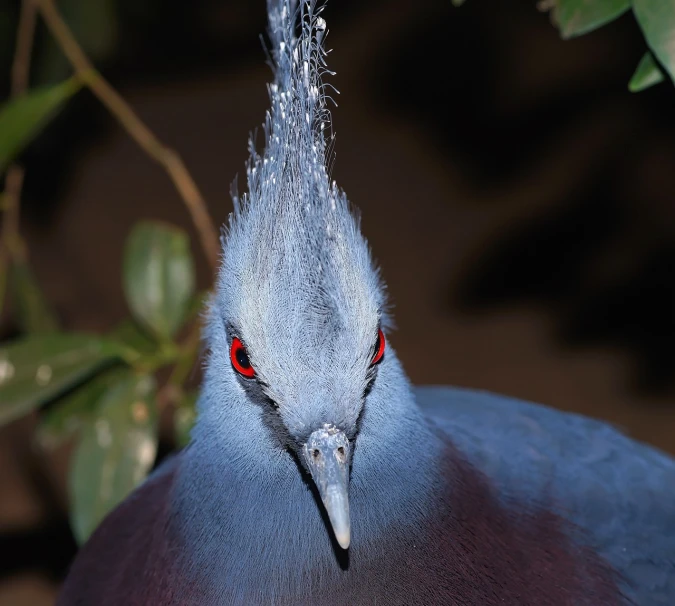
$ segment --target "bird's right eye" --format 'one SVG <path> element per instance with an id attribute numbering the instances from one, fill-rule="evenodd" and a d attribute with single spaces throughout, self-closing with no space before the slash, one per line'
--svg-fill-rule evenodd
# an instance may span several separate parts
<path id="1" fill-rule="evenodd" d="M 382 359 L 384 354 L 385 348 L 385 338 L 383 333 L 381 329 L 378 329 L 378 334 L 375 346 L 375 352 L 373 357 L 371 361 L 371 366 L 378 364 Z"/>
<path id="2" fill-rule="evenodd" d="M 255 371 L 250 361 L 245 347 L 239 338 L 234 337 L 232 341 L 230 354 L 231 362 L 234 368 L 238 373 L 247 378 L 253 378 L 255 374 Z"/>

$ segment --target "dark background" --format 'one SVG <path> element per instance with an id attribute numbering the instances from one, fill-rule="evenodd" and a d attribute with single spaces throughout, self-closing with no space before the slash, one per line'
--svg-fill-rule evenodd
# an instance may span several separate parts
<path id="1" fill-rule="evenodd" d="M 634 96 L 626 85 L 646 46 L 631 14 L 587 36 L 565 43 L 532 1 L 470 0 L 458 10 L 447 0 L 331 0 L 327 9 L 329 61 L 338 74 L 330 81 L 341 91 L 333 116 L 337 137 L 334 176 L 363 213 L 363 226 L 388 283 L 399 329 L 390 337 L 414 382 L 455 384 L 493 390 L 606 419 L 639 438 L 675 453 L 675 200 L 675 89 L 666 83 Z M 261 124 L 267 104 L 265 84 L 270 77 L 258 36 L 265 28 L 264 0 L 120 0 L 115 7 L 116 33 L 98 55 L 101 69 L 163 141 L 179 150 L 204 193 L 215 221 L 222 223 L 230 210 L 229 185 L 236 174 L 243 176 L 248 132 Z M 36 273 L 66 328 L 101 331 L 127 315 L 120 280 L 122 243 L 134 221 L 158 217 L 193 230 L 179 198 L 162 170 L 146 158 L 88 93 L 81 93 L 21 158 L 27 172 L 22 221 Z M 66 476 L 68 448 L 48 458 L 35 452 L 30 440 L 34 419 L 28 418 L 0 430 L 0 605 L 49 605 L 75 549 L 67 524 Z M 0 0 L 0 64 L 8 75 L 17 13 L 16 1 Z M 68 71 L 42 32 L 37 41 L 35 80 L 58 79 Z M 211 275 L 195 240 L 200 286 L 208 287 Z M 12 336 L 16 329 L 10 308 L 0 320 L 0 339 Z"/>

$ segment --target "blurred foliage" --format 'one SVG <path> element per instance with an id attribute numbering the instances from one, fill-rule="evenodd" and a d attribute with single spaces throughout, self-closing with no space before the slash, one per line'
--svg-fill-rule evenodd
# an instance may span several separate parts
<path id="1" fill-rule="evenodd" d="M 629 83 L 629 89 L 632 92 L 638 92 L 662 81 L 666 78 L 656 62 L 651 52 L 647 52 L 642 58 L 636 70 Z"/>
<path id="2" fill-rule="evenodd" d="M 184 393 L 180 400 L 179 405 L 174 415 L 175 433 L 178 445 L 182 447 L 187 445 L 190 440 L 190 432 L 195 420 L 196 414 L 196 403 L 198 395 L 197 392 Z"/>
<path id="3" fill-rule="evenodd" d="M 189 239 L 183 231 L 169 226 L 159 229 L 156 223 L 140 223 L 131 234 L 126 249 L 124 263 L 124 287 L 131 310 L 136 320 L 160 341 L 169 341 L 181 325 L 194 291 L 194 272 L 193 261 L 189 252 Z"/>
<path id="4" fill-rule="evenodd" d="M 665 80 L 664 72 L 675 79 L 675 46 L 672 42 L 675 29 L 675 2 L 667 0 L 545 0 L 539 6 L 551 10 L 552 21 L 559 30 L 562 37 L 566 39 L 588 33 L 616 19 L 631 9 L 642 31 L 649 50 L 643 57 L 629 83 L 629 90 L 636 92 Z"/>
<path id="5" fill-rule="evenodd" d="M 568 38 L 585 34 L 612 21 L 627 12 L 631 6 L 631 0 L 598 0 L 591 2 L 584 0 L 555 0 L 552 12 L 553 19 L 563 38 Z"/>
<path id="6" fill-rule="evenodd" d="M 126 358 L 131 361 L 137 355 L 123 346 L 113 341 L 90 335 L 67 333 L 51 333 L 42 335 L 29 335 L 6 344 L 0 350 L 0 401 L 3 405 L 0 409 L 0 423 L 9 422 L 56 397 L 72 386 L 95 374 L 96 370 L 113 360 Z"/>
<path id="7" fill-rule="evenodd" d="M 37 415 L 36 445 L 46 451 L 74 441 L 69 480 L 71 526 L 78 541 L 84 541 L 102 519 L 144 479 L 155 463 L 159 440 L 158 422 L 163 410 L 172 411 L 176 446 L 187 445 L 195 414 L 196 392 L 185 393 L 182 388 L 199 355 L 198 317 L 206 297 L 195 292 L 195 269 L 190 240 L 183 230 L 161 222 L 143 221 L 134 226 L 125 245 L 122 282 L 131 315 L 106 335 L 64 332 L 32 272 L 20 233 L 13 233 L 8 216 L 3 223 L 3 239 L 0 243 L 0 313 L 5 300 L 11 300 L 20 337 L 0 345 L 0 426 L 32 412 Z M 89 77 L 70 77 L 71 69 L 53 40 L 37 40 L 37 65 L 31 80 L 42 84 L 5 102 L 0 108 L 0 177 L 4 174 Z M 115 49 L 117 24 L 115 0 L 60 0 L 58 10 L 90 57 L 100 61 Z M 17 192 L 10 193 L 7 180 L 0 210 L 9 214 L 11 205 L 18 212 Z M 160 388 L 156 374 L 168 368 L 168 380 Z M 180 334 L 188 334 L 180 343 L 176 339 Z"/>
<path id="8" fill-rule="evenodd" d="M 73 458 L 70 476 L 70 492 L 72 496 L 72 517 L 74 534 L 79 541 L 85 540 L 107 513 L 124 499 L 145 477 L 154 463 L 157 450 L 158 433 L 157 428 L 156 383 L 152 375 L 135 373 L 128 368 L 124 373 L 120 373 L 98 400 L 96 413 L 82 425 L 79 439 Z"/>
<path id="9" fill-rule="evenodd" d="M 642 31 L 649 50 L 640 61 L 628 86 L 630 92 L 637 92 L 663 81 L 667 75 L 675 81 L 675 2 L 671 0 L 540 0 L 538 6 L 541 11 L 550 11 L 551 20 L 564 40 L 586 34 L 613 21 L 626 13 L 631 9 Z M 466 0 L 451 0 L 454 6 L 461 6 Z"/>
<path id="10" fill-rule="evenodd" d="M 81 86 L 80 80 L 73 78 L 55 85 L 36 89 L 27 94 L 6 103 L 0 108 L 0 170 L 2 174 L 13 160 L 42 129 L 59 110 L 71 96 L 77 92 Z"/>
<path id="11" fill-rule="evenodd" d="M 25 335 L 0 347 L 0 424 L 4 424 L 47 404 L 40 412 L 36 439 L 41 448 L 51 449 L 76 436 L 77 442 L 70 472 L 71 513 L 73 530 L 78 540 L 84 540 L 104 516 L 144 479 L 154 463 L 158 442 L 157 420 L 159 415 L 155 372 L 166 367 L 174 368 L 169 383 L 176 406 L 175 423 L 176 444 L 186 445 L 194 418 L 195 393 L 184 394 L 180 385 L 195 362 L 198 354 L 198 341 L 180 345 L 173 340 L 179 328 L 195 319 L 204 297 L 194 292 L 194 266 L 187 235 L 180 229 L 157 222 L 140 222 L 130 233 L 126 247 L 123 280 L 132 317 L 104 336 L 56 331 L 46 304 L 34 280 L 15 280 L 10 289 L 16 301 L 29 301 L 31 322 L 22 323 Z M 35 311 L 45 310 L 43 317 Z"/>
<path id="12" fill-rule="evenodd" d="M 72 439 L 75 443 L 69 478 L 72 530 L 79 541 L 84 541 L 101 519 L 143 480 L 154 464 L 158 448 L 160 417 L 165 410 L 171 414 L 175 446 L 187 445 L 196 414 L 197 391 L 186 391 L 184 384 L 199 355 L 198 312 L 203 308 L 205 295 L 195 292 L 195 269 L 188 236 L 179 228 L 159 222 L 142 221 L 133 228 L 125 245 L 122 283 L 131 316 L 105 335 L 63 332 L 24 255 L 16 254 L 9 242 L 0 243 L 0 312 L 5 299 L 11 297 L 21 334 L 17 339 L 0 345 L 0 426 L 32 412 L 38 416 L 36 443 L 44 449 L 53 449 Z M 539 7 L 551 11 L 552 20 L 565 39 L 585 34 L 632 10 L 643 32 L 648 47 L 629 84 L 630 91 L 639 91 L 675 75 L 675 3 L 670 0 L 544 0 Z M 32 80 L 42 85 L 0 106 L 0 175 L 4 172 L 83 84 L 80 79 L 69 77 L 70 68 L 52 39 L 38 40 L 37 65 Z M 58 7 L 86 53 L 96 61 L 106 60 L 118 42 L 118 0 L 60 0 Z M 15 26 L 8 12 L 0 11 L 0 34 L 9 33 Z M 8 211 L 8 194 L 0 197 L 0 211 Z M 0 35 L 0 53 L 10 52 L 5 48 L 8 36 Z M 166 369 L 168 378 L 160 383 L 157 372 Z M 452 0 L 458 7 L 464 0 Z M 9 234 L 19 240 L 21 234 Z"/>

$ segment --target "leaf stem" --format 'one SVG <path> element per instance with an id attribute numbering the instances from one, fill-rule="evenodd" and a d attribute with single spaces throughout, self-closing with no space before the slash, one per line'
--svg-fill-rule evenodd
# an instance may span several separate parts
<path id="1" fill-rule="evenodd" d="M 27 254 L 25 245 L 20 235 L 19 229 L 20 223 L 20 204 L 21 194 L 24 178 L 24 169 L 17 165 L 11 165 L 9 168 L 5 178 L 5 186 L 4 199 L 5 207 L 3 221 L 3 236 L 4 246 L 9 258 L 25 262 Z"/>
<path id="2" fill-rule="evenodd" d="M 204 200 L 196 184 L 179 155 L 172 149 L 164 145 L 142 121 L 124 99 L 102 76 L 94 67 L 83 51 L 57 9 L 53 0 L 27 0 L 37 6 L 49 29 L 66 57 L 84 83 L 118 121 L 137 144 L 144 150 L 147 155 L 163 166 L 182 198 L 196 228 L 206 257 L 212 268 L 216 268 L 220 250 L 218 234 L 209 214 Z"/>
<path id="3" fill-rule="evenodd" d="M 31 56 L 35 31 L 37 13 L 37 9 L 31 0 L 22 0 L 19 22 L 17 33 L 16 46 L 14 58 L 11 70 L 11 96 L 16 97 L 25 93 L 28 87 L 30 70 Z"/>
<path id="4" fill-rule="evenodd" d="M 195 321 L 188 335 L 185 340 L 181 345 L 181 353 L 173 370 L 169 378 L 168 383 L 178 387 L 182 387 L 183 383 L 187 380 L 194 366 L 197 357 L 199 353 L 199 348 L 201 341 L 201 322 Z"/>
<path id="5" fill-rule="evenodd" d="M 21 194 L 24 177 L 24 169 L 13 163 L 8 169 L 5 179 L 5 190 L 3 198 L 3 215 L 2 238 L 4 245 L 0 251 L 0 270 L 6 275 L 10 259 L 13 258 L 25 261 L 27 253 L 19 232 L 20 222 L 20 210 Z M 28 86 L 32 51 L 36 22 L 37 12 L 32 0 L 23 0 L 21 3 L 15 50 L 11 71 L 11 78 L 10 95 L 12 99 L 24 95 Z"/>
<path id="6" fill-rule="evenodd" d="M 167 381 L 158 393 L 157 402 L 160 410 L 175 407 L 183 394 L 183 384 L 188 378 L 199 352 L 199 346 L 201 338 L 201 324 L 196 320 L 185 340 L 181 344 L 175 364 Z"/>

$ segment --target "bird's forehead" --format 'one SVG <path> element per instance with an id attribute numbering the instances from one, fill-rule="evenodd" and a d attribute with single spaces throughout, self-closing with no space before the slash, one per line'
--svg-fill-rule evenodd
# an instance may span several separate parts
<path id="1" fill-rule="evenodd" d="M 310 342 L 322 336 L 348 334 L 353 339 L 364 330 L 372 332 L 377 322 L 381 293 L 378 277 L 372 266 L 368 249 L 351 216 L 341 216 L 329 212 L 307 216 L 300 213 L 262 216 L 248 215 L 245 219 L 247 230 L 236 224 L 228 237 L 220 286 L 221 300 L 251 340 L 260 332 L 271 333 L 275 339 L 293 340 L 300 335 L 306 337 L 303 342 Z"/>
<path id="2" fill-rule="evenodd" d="M 313 366 L 334 368 L 343 360 L 371 347 L 376 336 L 379 316 L 377 294 L 372 292 L 367 281 L 353 275 L 346 284 L 335 273 L 335 269 L 326 259 L 322 268 L 318 271 L 292 265 L 293 258 L 280 259 L 272 271 L 248 271 L 242 282 L 242 292 L 246 293 L 245 299 L 239 299 L 238 328 L 255 356 L 265 355 L 286 366 L 296 363 L 306 367 Z"/>

